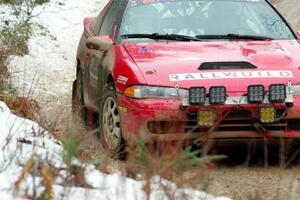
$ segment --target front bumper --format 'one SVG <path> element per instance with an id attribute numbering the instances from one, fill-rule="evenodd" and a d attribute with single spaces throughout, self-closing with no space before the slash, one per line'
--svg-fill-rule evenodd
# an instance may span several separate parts
<path id="1" fill-rule="evenodd" d="M 289 107 L 285 116 L 278 122 L 270 124 L 261 124 L 259 121 L 259 106 L 254 104 L 249 104 L 243 103 L 243 98 L 238 102 L 233 98 L 229 98 L 230 104 L 215 106 L 208 105 L 200 106 L 190 106 L 183 99 L 133 99 L 121 94 L 118 97 L 120 110 L 122 133 L 125 140 L 130 141 L 140 140 L 147 141 L 162 141 L 203 139 L 208 140 L 249 139 L 276 138 L 300 138 L 300 97 L 296 96 L 286 99 L 290 105 L 286 104 L 280 104 L 272 105 L 267 102 L 264 105 L 274 106 L 278 112 L 284 112 Z M 208 128 L 199 127 L 197 119 L 197 111 L 200 109 L 213 109 L 216 113 L 215 126 Z"/>

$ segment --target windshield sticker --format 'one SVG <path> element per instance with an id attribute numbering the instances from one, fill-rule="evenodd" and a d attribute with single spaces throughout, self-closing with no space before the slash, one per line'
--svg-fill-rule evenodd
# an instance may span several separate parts
<path id="1" fill-rule="evenodd" d="M 145 47 L 141 47 L 139 50 L 140 53 L 146 53 L 151 52 L 151 50 Z"/>
<path id="2" fill-rule="evenodd" d="M 159 3 L 164 3 L 177 2 L 181 3 L 179 2 L 184 2 L 184 0 L 131 0 L 129 5 L 130 7 L 134 7 L 139 6 L 152 4 Z M 261 2 L 261 0 L 231 0 L 237 2 L 256 3 Z M 203 2 L 203 0 L 191 0 L 189 1 L 199 2 Z"/>
<path id="3" fill-rule="evenodd" d="M 283 70 L 284 71 L 254 71 L 224 72 L 215 72 L 195 73 L 175 74 L 170 74 L 169 77 L 171 81 L 180 81 L 195 80 L 216 79 L 225 79 L 230 78 L 228 79 L 241 78 L 291 78 L 293 77 L 293 73 L 291 71 L 287 71 Z"/>

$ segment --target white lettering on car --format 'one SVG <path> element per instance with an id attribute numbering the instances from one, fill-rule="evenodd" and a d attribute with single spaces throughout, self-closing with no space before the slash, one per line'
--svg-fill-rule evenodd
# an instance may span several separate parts
<path id="1" fill-rule="evenodd" d="M 248 71 L 228 72 L 213 72 L 193 73 L 174 74 L 170 74 L 169 77 L 171 81 L 180 81 L 193 80 L 214 79 L 238 78 L 292 78 L 294 74 L 290 71 L 283 70 L 281 71 Z"/>
<path id="2" fill-rule="evenodd" d="M 128 79 L 128 77 L 122 76 L 118 76 L 117 82 L 124 85 L 127 83 Z"/>

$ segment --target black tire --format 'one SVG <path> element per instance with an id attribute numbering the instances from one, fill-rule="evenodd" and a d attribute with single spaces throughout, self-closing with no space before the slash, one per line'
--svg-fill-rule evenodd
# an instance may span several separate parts
<path id="1" fill-rule="evenodd" d="M 111 157 L 115 159 L 125 159 L 126 155 L 125 148 L 125 142 L 122 136 L 121 130 L 121 126 L 119 112 L 117 102 L 116 92 L 114 84 L 110 84 L 105 87 L 100 101 L 99 110 L 99 138 L 102 145 L 104 149 L 109 155 Z M 108 112 L 110 106 L 111 110 Z M 116 140 L 109 140 L 113 138 Z"/>
<path id="2" fill-rule="evenodd" d="M 78 120 L 82 121 L 83 125 L 86 126 L 86 117 L 86 107 L 84 104 L 84 100 L 82 84 L 82 74 L 81 70 L 78 70 L 76 77 L 76 79 L 73 83 L 72 94 L 72 109 L 73 119 L 77 121 Z"/>

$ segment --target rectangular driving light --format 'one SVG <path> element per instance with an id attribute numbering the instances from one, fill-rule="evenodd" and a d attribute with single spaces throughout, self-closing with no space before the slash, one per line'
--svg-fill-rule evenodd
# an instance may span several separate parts
<path id="1" fill-rule="evenodd" d="M 276 112 L 275 108 L 273 107 L 262 107 L 260 110 L 260 121 L 263 123 L 273 123 L 275 122 Z"/>
<path id="2" fill-rule="evenodd" d="M 210 104 L 215 105 L 224 105 L 226 101 L 227 96 L 226 92 L 226 88 L 223 86 L 218 86 L 214 87 L 211 87 L 209 93 L 209 98 Z"/>
<path id="3" fill-rule="evenodd" d="M 215 111 L 213 110 L 201 110 L 199 111 L 198 112 L 198 123 L 200 127 L 212 127 L 214 125 L 215 119 Z"/>
<path id="4" fill-rule="evenodd" d="M 251 85 L 248 87 L 247 98 L 249 103 L 255 104 L 262 103 L 264 99 L 265 93 L 264 86 L 262 85 Z"/>
<path id="5" fill-rule="evenodd" d="M 189 103 L 192 105 L 204 105 L 206 101 L 206 89 L 203 87 L 192 87 L 191 89 L 190 87 L 189 94 Z"/>
<path id="6" fill-rule="evenodd" d="M 281 103 L 285 102 L 286 96 L 286 86 L 283 84 L 272 84 L 274 85 L 270 85 L 269 90 L 269 101 L 272 103 Z"/>

